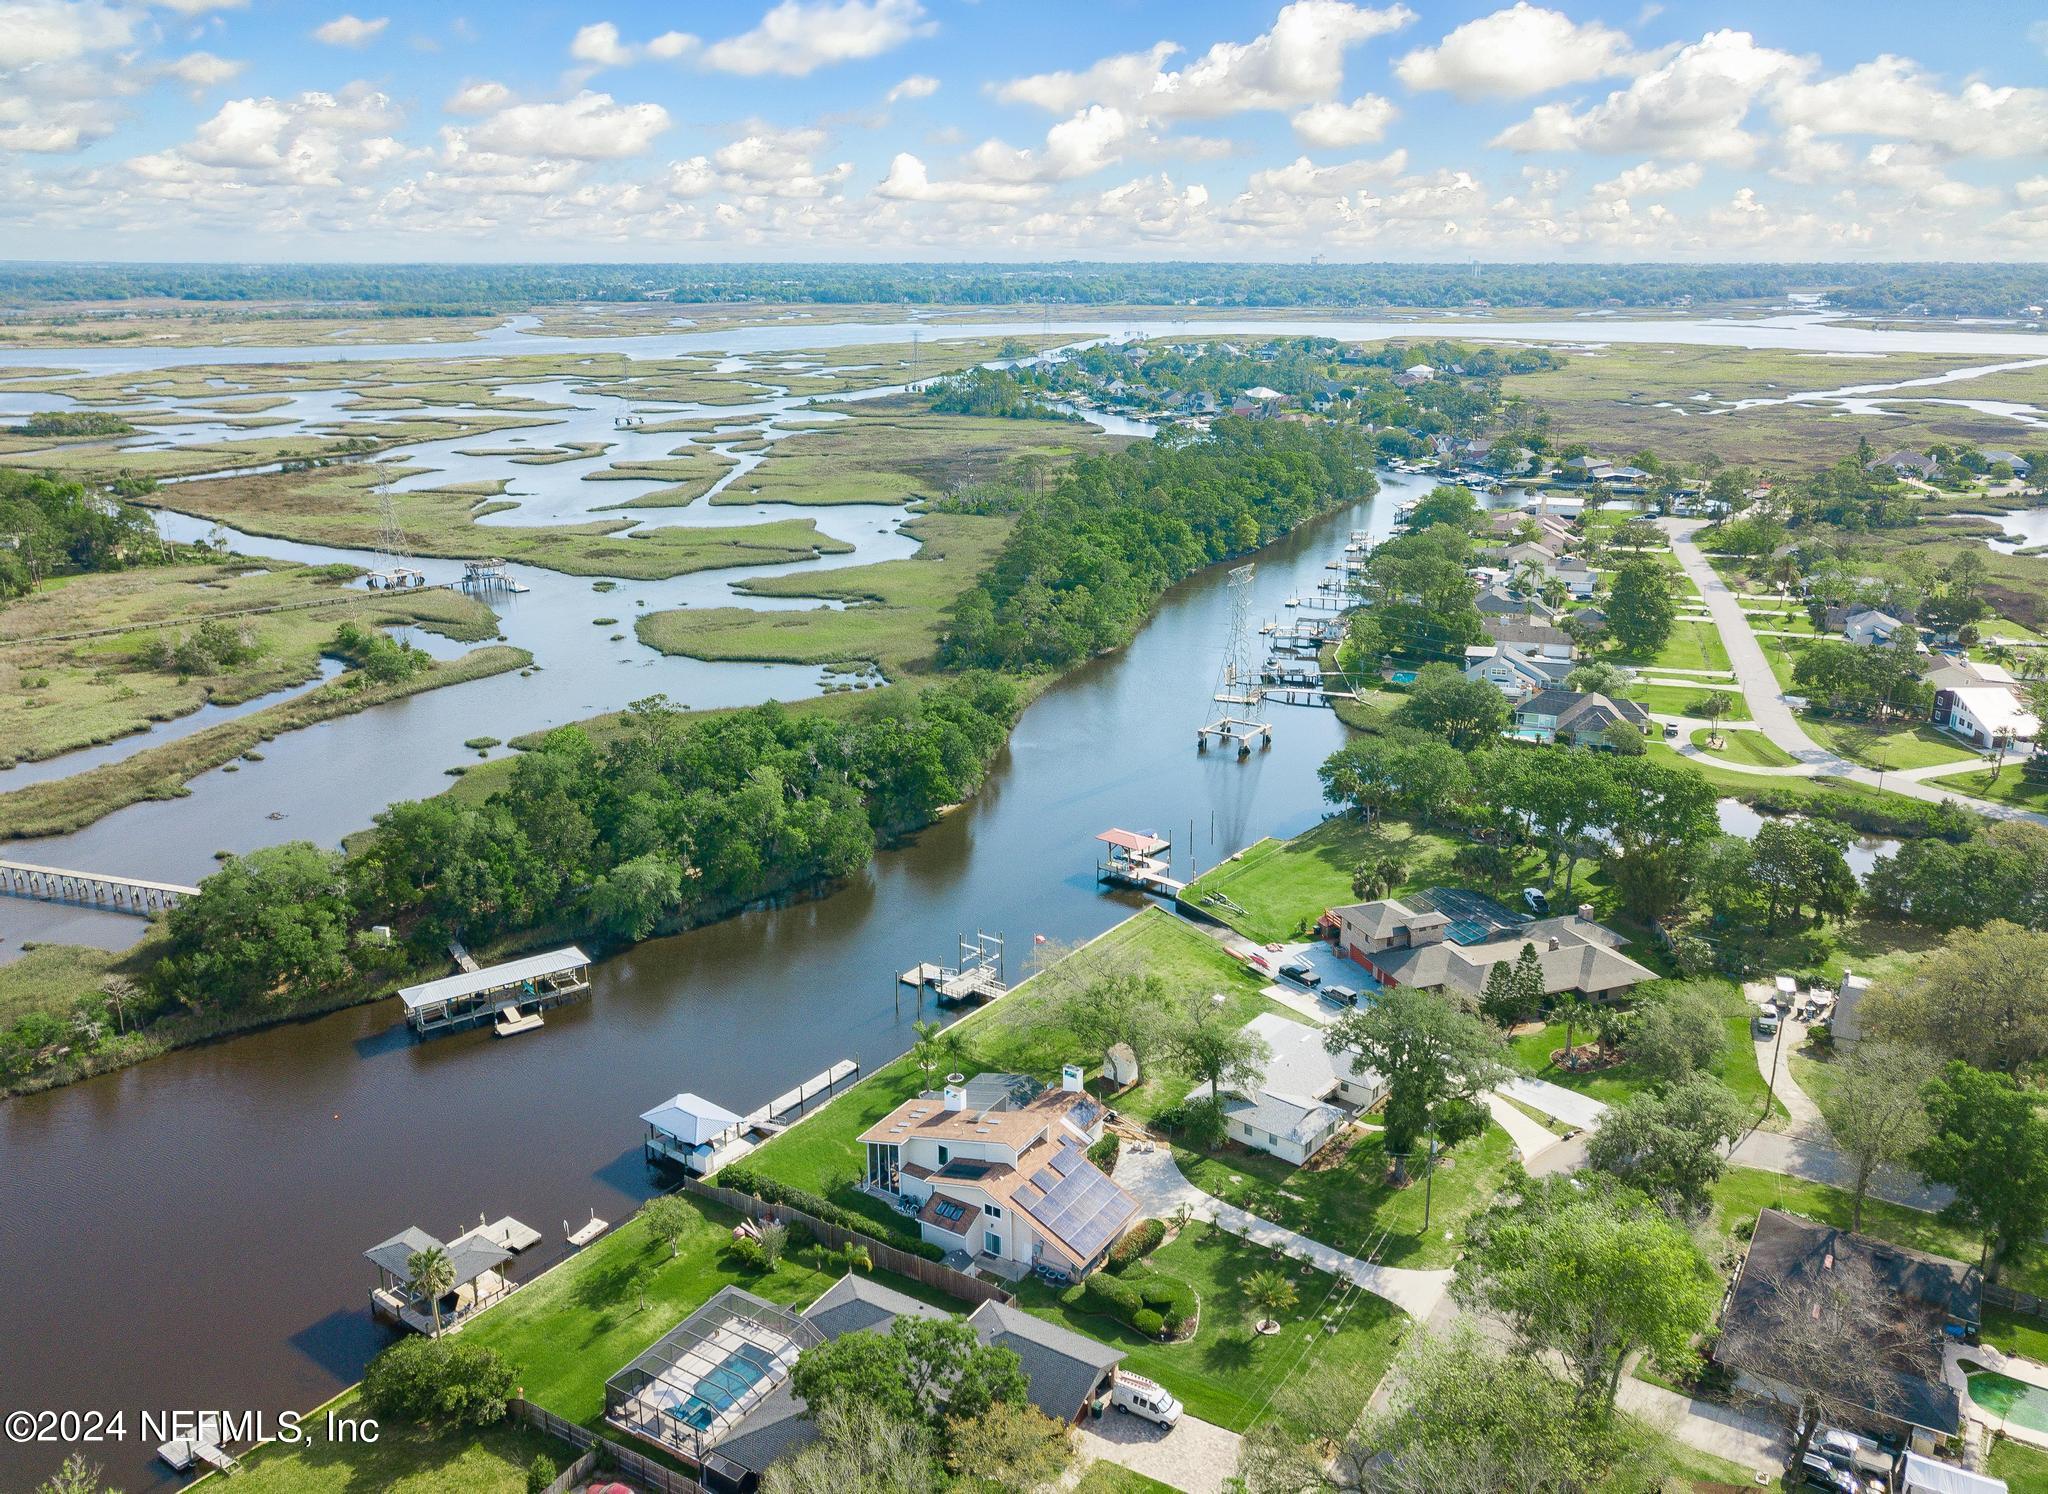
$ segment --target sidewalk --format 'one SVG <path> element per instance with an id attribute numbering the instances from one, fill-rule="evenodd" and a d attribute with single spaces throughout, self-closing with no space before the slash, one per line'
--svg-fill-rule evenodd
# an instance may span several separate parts
<path id="1" fill-rule="evenodd" d="M 1199 1190 L 1181 1174 L 1168 1147 L 1161 1143 L 1149 1153 L 1128 1145 L 1122 1149 L 1115 1171 L 1116 1181 L 1132 1193 L 1146 1217 L 1167 1217 L 1183 1204 L 1194 1214 L 1237 1236 L 1305 1260 L 1327 1273 L 1344 1277 L 1399 1307 L 1419 1321 L 1427 1320 L 1446 1296 L 1453 1272 L 1384 1267 L 1361 1259 L 1255 1216 Z"/>

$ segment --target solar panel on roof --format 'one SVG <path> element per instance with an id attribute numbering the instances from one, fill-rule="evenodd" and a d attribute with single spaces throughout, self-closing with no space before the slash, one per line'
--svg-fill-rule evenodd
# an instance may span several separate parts
<path id="1" fill-rule="evenodd" d="M 1080 1149 L 1069 1144 L 1032 1181 L 1043 1188 L 1046 1173 L 1063 1173 L 1047 1187 L 1044 1198 L 1024 1206 L 1028 1214 L 1083 1259 L 1091 1258 L 1118 1232 L 1137 1207 L 1108 1177 L 1095 1168 L 1078 1166 L 1085 1158 Z"/>
<path id="2" fill-rule="evenodd" d="M 951 1201 L 942 1201 L 935 1206 L 934 1212 L 939 1218 L 949 1221 L 956 1221 L 964 1215 L 965 1210 L 961 1204 Z"/>

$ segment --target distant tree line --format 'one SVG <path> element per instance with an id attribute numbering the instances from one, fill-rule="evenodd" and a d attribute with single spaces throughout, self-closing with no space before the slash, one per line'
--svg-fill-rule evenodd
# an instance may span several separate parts
<path id="1" fill-rule="evenodd" d="M 1696 301 L 1777 300 L 1794 291 L 1822 292 L 1832 305 L 1867 312 L 2006 315 L 2048 299 L 2048 272 L 2023 264 L 1322 264 L 1065 262 L 1050 264 L 411 264 L 261 265 L 201 264 L 22 264 L 0 267 L 0 298 L 16 307 L 147 298 L 194 302 L 291 302 L 368 304 L 376 315 L 456 315 L 577 301 L 1050 304 L 1203 307 L 1454 308 L 1468 305 L 1681 307 Z"/>

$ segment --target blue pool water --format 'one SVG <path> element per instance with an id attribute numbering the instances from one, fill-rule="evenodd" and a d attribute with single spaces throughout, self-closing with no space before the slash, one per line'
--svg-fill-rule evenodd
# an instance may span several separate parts
<path id="1" fill-rule="evenodd" d="M 698 1431 L 708 1430 L 721 1413 L 731 1408 L 752 1388 L 766 1378 L 775 1365 L 775 1358 L 768 1350 L 748 1343 L 733 1351 L 718 1365 L 704 1375 L 693 1393 L 679 1396 L 666 1408 L 669 1415 L 684 1425 Z"/>
<path id="2" fill-rule="evenodd" d="M 1390 679 L 1393 684 L 1409 685 L 1414 683 L 1417 677 L 1417 672 L 1412 670 L 1396 670 L 1391 674 Z"/>

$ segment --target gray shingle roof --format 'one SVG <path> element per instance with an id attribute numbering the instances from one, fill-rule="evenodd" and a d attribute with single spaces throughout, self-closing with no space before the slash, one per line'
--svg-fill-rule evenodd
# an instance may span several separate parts
<path id="1" fill-rule="evenodd" d="M 1122 1351 L 1017 1309 L 989 1300 L 968 1317 L 982 1343 L 999 1345 L 1016 1352 L 1029 1383 L 1029 1398 L 1042 1413 L 1062 1422 L 1073 1420 L 1104 1376 L 1126 1357 Z"/>

